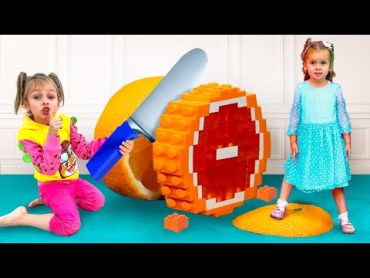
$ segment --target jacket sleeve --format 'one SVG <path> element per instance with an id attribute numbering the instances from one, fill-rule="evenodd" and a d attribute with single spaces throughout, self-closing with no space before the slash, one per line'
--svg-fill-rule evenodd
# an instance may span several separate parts
<path id="1" fill-rule="evenodd" d="M 70 136 L 72 148 L 72 151 L 80 158 L 86 160 L 90 159 L 98 150 L 104 143 L 107 139 L 107 137 L 100 138 L 90 141 L 92 142 L 87 142 L 86 138 L 81 134 L 78 131 L 77 127 L 73 124 L 71 124 Z"/>
<path id="2" fill-rule="evenodd" d="M 61 156 L 61 152 L 62 148 L 60 144 L 60 137 L 58 136 L 48 135 L 45 143 L 43 147 L 34 142 L 30 140 L 20 140 L 21 143 L 24 147 L 26 152 L 31 156 L 32 162 L 38 169 L 41 174 L 48 175 L 54 175 L 58 171 L 60 163 Z"/>

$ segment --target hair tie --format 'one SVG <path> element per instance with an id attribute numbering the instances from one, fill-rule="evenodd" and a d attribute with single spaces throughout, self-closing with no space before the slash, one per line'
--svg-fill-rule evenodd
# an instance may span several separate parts
<path id="1" fill-rule="evenodd" d="M 327 41 L 322 41 L 323 45 L 327 48 L 331 50 L 333 50 L 333 44 Z"/>

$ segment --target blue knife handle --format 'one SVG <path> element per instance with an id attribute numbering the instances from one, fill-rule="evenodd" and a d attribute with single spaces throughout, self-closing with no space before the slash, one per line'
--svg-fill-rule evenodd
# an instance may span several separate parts
<path id="1" fill-rule="evenodd" d="M 130 126 L 126 120 L 124 123 L 115 129 L 115 130 L 104 143 L 94 155 L 86 165 L 87 168 L 93 178 L 97 181 L 101 180 L 118 161 L 122 156 L 119 151 L 119 147 L 123 141 L 135 139 L 139 137 L 139 134 L 133 130 Z"/>

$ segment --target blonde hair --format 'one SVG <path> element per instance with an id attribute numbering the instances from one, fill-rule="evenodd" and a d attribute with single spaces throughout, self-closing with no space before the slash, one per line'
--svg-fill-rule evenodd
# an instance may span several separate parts
<path id="1" fill-rule="evenodd" d="M 37 73 L 31 76 L 27 76 L 26 72 L 22 72 L 18 75 L 17 82 L 17 91 L 14 105 L 15 113 L 16 114 L 18 113 L 20 106 L 25 104 L 27 99 L 28 93 L 37 85 L 41 83 L 50 83 L 56 88 L 57 96 L 59 103 L 64 104 L 64 93 L 62 85 L 58 77 L 55 73 L 51 73 L 47 75 L 43 73 Z"/>
<path id="2" fill-rule="evenodd" d="M 326 77 L 327 80 L 332 81 L 332 80 L 336 75 L 334 71 L 334 48 L 333 44 L 327 42 L 321 41 L 311 41 L 311 38 L 308 38 L 305 43 L 301 55 L 302 61 L 304 65 L 308 55 L 313 51 L 322 50 L 328 50 L 329 54 L 329 59 L 330 69 Z M 305 81 L 309 79 L 310 78 L 307 71 L 306 72 L 303 65 L 302 70 L 302 71 L 304 75 L 304 79 Z"/>

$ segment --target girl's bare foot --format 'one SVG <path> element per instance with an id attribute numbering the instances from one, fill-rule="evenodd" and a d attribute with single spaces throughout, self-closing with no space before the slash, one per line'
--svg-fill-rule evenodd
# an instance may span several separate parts
<path id="1" fill-rule="evenodd" d="M 45 204 L 41 198 L 37 198 L 35 199 L 28 204 L 28 207 L 31 208 L 41 205 L 44 205 Z"/>
<path id="2" fill-rule="evenodd" d="M 27 210 L 24 206 L 20 206 L 11 212 L 5 215 L 0 217 L 0 227 L 12 226 L 16 226 L 18 223 L 19 218 L 26 214 L 27 214 Z"/>

